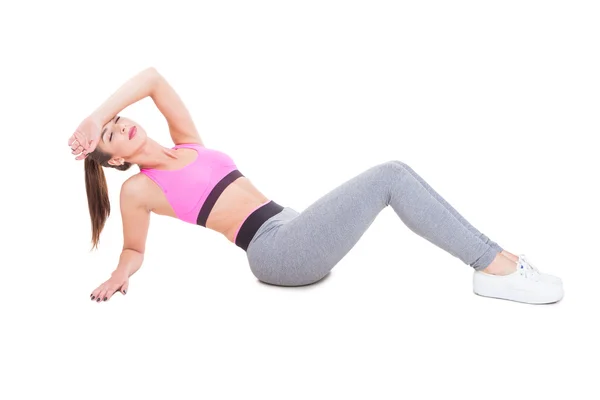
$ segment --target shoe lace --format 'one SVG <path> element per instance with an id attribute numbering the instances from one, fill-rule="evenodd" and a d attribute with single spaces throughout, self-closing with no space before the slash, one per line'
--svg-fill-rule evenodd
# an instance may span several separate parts
<path id="1" fill-rule="evenodd" d="M 521 254 L 519 257 L 521 262 L 526 264 L 537 273 L 540 274 L 540 271 L 526 258 L 524 254 Z"/>
<path id="2" fill-rule="evenodd" d="M 539 270 L 534 266 L 530 263 L 528 261 L 524 256 L 520 256 L 517 265 L 518 270 L 521 274 L 527 278 L 531 278 L 535 280 L 539 280 L 541 274 Z"/>

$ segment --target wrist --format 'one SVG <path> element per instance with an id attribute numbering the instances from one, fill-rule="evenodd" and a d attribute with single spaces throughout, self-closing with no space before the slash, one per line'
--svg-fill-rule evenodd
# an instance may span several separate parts
<path id="1" fill-rule="evenodd" d="M 111 277 L 116 278 L 118 277 L 127 279 L 128 277 L 129 279 L 130 275 L 127 270 L 120 266 L 111 273 Z"/>
<path id="2" fill-rule="evenodd" d="M 101 128 L 109 121 L 111 117 L 107 117 L 103 116 L 102 115 L 99 111 L 100 110 L 96 110 L 87 117 L 85 118 L 89 121 L 90 121 L 99 128 Z"/>

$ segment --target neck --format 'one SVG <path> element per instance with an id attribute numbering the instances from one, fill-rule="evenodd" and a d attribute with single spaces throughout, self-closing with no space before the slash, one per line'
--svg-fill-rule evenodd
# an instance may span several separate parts
<path id="1" fill-rule="evenodd" d="M 170 160 L 178 158 L 172 149 L 163 146 L 154 140 L 147 137 L 146 143 L 133 155 L 127 161 L 136 164 L 141 168 L 156 168 L 160 169 L 165 167 Z"/>

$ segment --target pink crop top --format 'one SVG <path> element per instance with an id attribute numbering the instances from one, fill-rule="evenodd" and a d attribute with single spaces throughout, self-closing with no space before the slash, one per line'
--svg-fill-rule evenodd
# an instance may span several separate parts
<path id="1" fill-rule="evenodd" d="M 141 168 L 140 172 L 146 175 L 156 183 L 163 191 L 178 218 L 189 223 L 205 226 L 210 212 L 220 195 L 226 187 L 238 178 L 244 176 L 238 169 L 233 160 L 226 154 L 218 150 L 210 149 L 198 144 L 189 143 L 174 145 L 173 149 L 182 147 L 195 149 L 198 154 L 194 161 L 182 168 L 175 170 L 161 170 L 149 168 Z"/>

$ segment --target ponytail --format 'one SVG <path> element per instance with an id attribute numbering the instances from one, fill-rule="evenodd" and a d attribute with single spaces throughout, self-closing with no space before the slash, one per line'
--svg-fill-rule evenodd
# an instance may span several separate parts
<path id="1" fill-rule="evenodd" d="M 89 211 L 91 219 L 92 229 L 92 250 L 98 247 L 100 234 L 110 213 L 110 204 L 107 185 L 105 175 L 101 165 L 95 160 L 89 156 L 84 159 L 85 169 L 85 181 Z"/>
<path id="2" fill-rule="evenodd" d="M 106 179 L 102 166 L 114 168 L 124 171 L 130 168 L 132 164 L 129 161 L 119 166 L 108 165 L 108 161 L 112 157 L 98 149 L 91 153 L 84 159 L 85 177 L 85 183 L 87 195 L 88 205 L 91 220 L 92 240 L 92 246 L 91 250 L 98 247 L 99 237 L 111 212 Z"/>

